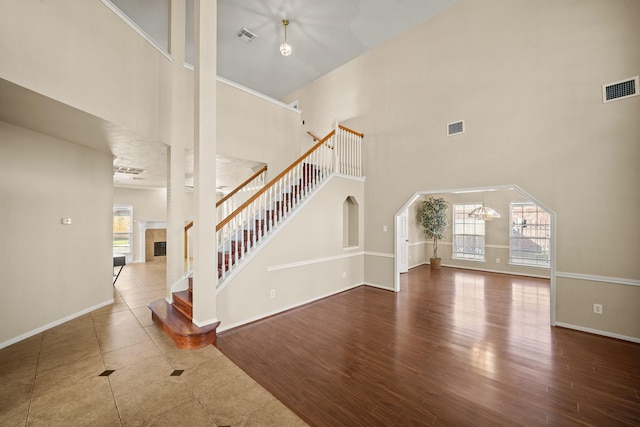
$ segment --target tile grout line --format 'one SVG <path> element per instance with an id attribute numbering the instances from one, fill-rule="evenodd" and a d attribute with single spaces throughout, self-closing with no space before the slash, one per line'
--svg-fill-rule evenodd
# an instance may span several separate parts
<path id="1" fill-rule="evenodd" d="M 29 403 L 25 420 L 25 427 L 28 425 L 32 402 L 33 402 L 33 397 L 35 389 L 35 385 L 37 378 L 38 368 L 40 364 L 40 360 L 42 352 L 42 348 L 44 339 L 44 332 L 41 332 L 40 343 L 36 365 L 34 372 L 32 385 L 31 386 L 31 390 L 29 399 Z"/>
<path id="2" fill-rule="evenodd" d="M 99 350 L 103 365 L 103 370 L 106 370 L 106 365 L 105 363 L 103 350 L 101 346 L 100 347 L 100 342 L 97 333 L 96 327 L 95 320 L 93 316 L 91 316 L 91 320 L 96 341 Z M 123 424 L 124 426 L 121 414 L 112 386 L 111 380 L 108 375 L 106 378 L 108 382 L 113 401 L 117 412 L 121 427 Z M 117 293 L 117 290 L 114 285 L 114 289 Z M 120 296 L 119 291 L 118 294 Z"/>
<path id="3" fill-rule="evenodd" d="M 142 321 L 134 314 L 132 309 L 126 301 L 122 296 L 116 287 L 115 290 L 126 305 L 128 309 L 135 318 L 140 326 L 148 336 L 150 340 L 168 364 L 175 370 L 177 369 L 176 365 L 169 359 L 167 355 L 142 323 Z M 180 380 L 189 392 L 193 398 L 203 410 L 207 415 L 211 422 L 215 425 L 215 422 L 212 416 L 198 397 L 193 390 L 181 375 L 179 375 Z M 132 276 L 135 280 L 146 289 L 146 287 L 143 282 L 139 280 L 133 275 Z"/>

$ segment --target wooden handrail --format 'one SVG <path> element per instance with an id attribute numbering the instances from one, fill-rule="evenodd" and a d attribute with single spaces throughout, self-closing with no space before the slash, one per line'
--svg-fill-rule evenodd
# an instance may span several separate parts
<path id="1" fill-rule="evenodd" d="M 308 134 L 313 138 L 314 142 L 320 140 L 320 138 L 316 136 L 316 135 L 309 131 L 307 131 L 307 135 Z"/>
<path id="2" fill-rule="evenodd" d="M 184 227 L 184 258 L 186 259 L 188 256 L 188 230 L 193 227 L 194 223 L 195 222 L 191 221 Z"/>
<path id="3" fill-rule="evenodd" d="M 256 172 L 250 177 L 228 194 L 219 200 L 216 204 L 216 209 L 223 203 L 227 200 L 234 195 L 253 180 L 268 169 L 268 165 L 264 165 L 263 167 Z M 188 238 L 187 234 L 189 229 L 193 227 L 194 223 L 195 222 L 191 221 L 184 227 L 184 245 L 185 259 L 188 255 L 187 246 L 188 242 Z"/>
<path id="4" fill-rule="evenodd" d="M 232 191 L 219 200 L 216 204 L 216 208 L 218 207 L 228 199 L 234 195 L 250 182 L 258 176 L 267 170 L 267 165 L 264 165 L 264 166 Z"/>
<path id="5" fill-rule="evenodd" d="M 349 132 L 358 136 L 362 138 L 364 137 L 364 134 L 353 130 L 346 127 L 342 125 L 338 125 L 339 128 L 345 131 Z"/>
<path id="6" fill-rule="evenodd" d="M 218 231 L 228 223 L 243 210 L 257 199 L 289 172 L 306 158 L 310 154 L 325 143 L 330 138 L 335 134 L 335 130 L 332 130 L 331 132 L 301 156 L 288 167 L 284 170 L 244 203 L 217 225 L 216 231 Z"/>

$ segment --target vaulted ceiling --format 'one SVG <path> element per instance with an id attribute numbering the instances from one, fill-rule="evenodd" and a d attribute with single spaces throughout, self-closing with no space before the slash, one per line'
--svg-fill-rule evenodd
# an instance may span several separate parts
<path id="1" fill-rule="evenodd" d="M 240 0 L 218 0 L 218 29 L 217 36 L 218 72 L 219 76 L 276 99 L 282 99 L 285 95 L 400 34 L 420 24 L 455 4 L 458 0 Z M 0 107 L 0 120 L 83 145 L 89 140 L 106 151 L 110 150 L 116 159 L 126 159 L 127 165 L 145 169 L 144 177 L 134 180 L 135 175 L 114 174 L 114 184 L 141 187 L 161 187 L 166 185 L 166 153 L 155 144 L 143 140 L 132 133 L 85 113 L 0 79 L 0 92 L 3 101 Z M 168 18 L 169 0 L 110 0 L 162 46 L 168 44 Z M 221 187 L 240 182 L 260 165 L 246 159 L 229 159 L 221 157 L 218 162 L 217 185 Z M 187 31 L 186 60 L 193 63 L 193 0 L 187 0 Z M 283 40 L 282 18 L 288 19 L 287 40 L 292 47 L 292 55 L 285 57 L 280 54 L 279 47 Z M 244 28 L 255 34 L 256 38 L 248 44 L 236 35 Z M 192 170 L 192 165 L 186 165 L 187 174 Z M 192 182 L 187 175 L 186 186 Z M 62 125 L 71 122 L 74 126 Z"/>

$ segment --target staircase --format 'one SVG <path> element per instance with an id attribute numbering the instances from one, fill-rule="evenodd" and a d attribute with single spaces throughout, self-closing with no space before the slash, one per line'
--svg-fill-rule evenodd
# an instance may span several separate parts
<path id="1" fill-rule="evenodd" d="M 275 228 L 327 178 L 331 172 L 326 168 L 310 163 L 303 163 L 299 166 L 295 166 L 287 173 L 292 175 L 286 179 L 286 184 L 279 186 L 284 188 L 256 195 L 255 199 L 249 201 L 238 209 L 238 213 L 233 214 L 219 223 L 217 230 L 218 254 L 218 268 L 219 286 L 228 281 L 231 272 L 236 271 L 236 266 L 248 256 Z"/>
<path id="2" fill-rule="evenodd" d="M 154 323 L 158 324 L 163 330 L 174 342 L 179 349 L 195 349 L 202 348 L 211 344 L 215 344 L 216 338 L 216 330 L 219 325 L 219 322 L 201 328 L 192 323 L 192 308 L 193 304 L 192 291 L 192 280 L 190 277 L 188 290 L 173 293 L 173 303 L 169 304 L 166 300 L 159 300 L 154 302 L 149 305 Z"/>
<path id="3" fill-rule="evenodd" d="M 293 212 L 297 208 L 333 174 L 362 177 L 361 152 L 362 134 L 339 125 L 335 130 L 331 132 L 286 169 L 231 213 L 219 222 L 216 228 L 216 246 L 218 250 L 218 289 L 227 285 L 242 266 L 261 245 Z M 215 343 L 217 323 L 201 328 L 192 323 L 193 304 L 192 277 L 188 277 L 188 289 L 173 292 L 171 304 L 164 300 L 156 301 L 149 305 L 154 322 L 160 325 L 179 348 L 188 349 L 200 348 Z M 185 229 L 185 255 L 188 259 L 189 230 L 194 223 L 189 223 Z"/>

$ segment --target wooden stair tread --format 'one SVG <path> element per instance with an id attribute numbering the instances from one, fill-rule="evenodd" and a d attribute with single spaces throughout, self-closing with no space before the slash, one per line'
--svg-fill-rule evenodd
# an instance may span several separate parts
<path id="1" fill-rule="evenodd" d="M 158 300 L 148 305 L 152 313 L 152 318 L 155 323 L 162 327 L 163 331 L 172 339 L 178 348 L 185 349 L 199 349 L 216 342 L 216 330 L 220 322 L 215 323 L 201 328 L 197 326 L 181 312 L 165 300 Z"/>
<path id="2" fill-rule="evenodd" d="M 175 292 L 173 294 L 173 306 L 183 314 L 189 319 L 192 319 L 192 291 L 188 289 L 183 291 Z"/>

